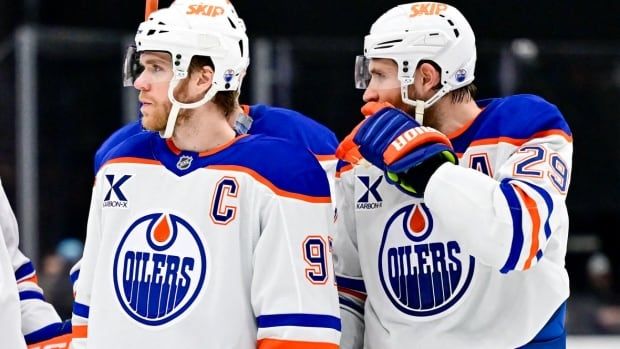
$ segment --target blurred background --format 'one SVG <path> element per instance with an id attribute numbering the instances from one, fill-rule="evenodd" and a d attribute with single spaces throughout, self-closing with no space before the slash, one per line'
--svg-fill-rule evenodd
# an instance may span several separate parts
<path id="1" fill-rule="evenodd" d="M 59 289 L 68 281 L 66 271 L 79 253 L 84 235 L 93 177 L 93 154 L 102 141 L 121 125 L 137 118 L 137 94 L 130 88 L 122 88 L 121 74 L 122 56 L 144 14 L 144 0 L 68 1 L 0 0 L 0 152 L 0 177 L 20 222 L 23 249 L 37 264 L 43 279 Z M 615 142 L 620 132 L 619 111 L 620 89 L 620 2 L 591 0 L 586 2 L 507 0 L 499 2 L 472 0 L 446 2 L 459 8 L 469 20 L 477 36 L 478 52 L 476 79 L 480 99 L 519 93 L 537 93 L 558 106 L 572 127 L 575 145 L 572 181 L 567 201 L 571 221 L 567 260 L 572 294 L 569 303 L 568 324 L 569 334 L 620 334 L 620 254 L 616 237 L 620 224 L 620 149 Z M 399 1 L 340 0 L 326 1 L 261 1 L 237 0 L 234 6 L 247 25 L 251 48 L 251 66 L 241 94 L 242 103 L 264 103 L 293 108 L 325 123 L 341 138 L 361 119 L 362 91 L 353 89 L 353 58 L 362 52 L 363 38 L 373 21 Z M 68 308 L 62 295 L 51 300 Z M 160 0 L 160 7 L 169 6 L 171 0 Z"/>

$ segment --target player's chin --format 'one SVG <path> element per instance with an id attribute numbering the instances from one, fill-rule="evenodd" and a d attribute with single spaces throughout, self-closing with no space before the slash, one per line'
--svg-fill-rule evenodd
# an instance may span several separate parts
<path id="1" fill-rule="evenodd" d="M 158 117 L 156 113 L 144 113 L 141 121 L 144 129 L 151 131 L 164 131 L 166 124 L 166 117 Z"/>

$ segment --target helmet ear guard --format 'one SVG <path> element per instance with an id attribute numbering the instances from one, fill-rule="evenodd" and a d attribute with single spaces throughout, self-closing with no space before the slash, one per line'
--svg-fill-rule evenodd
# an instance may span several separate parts
<path id="1" fill-rule="evenodd" d="M 171 56 L 173 76 L 168 89 L 168 96 L 172 104 L 165 131 L 161 135 L 164 139 L 172 136 L 179 110 L 197 108 L 210 101 L 217 92 L 239 90 L 249 62 L 249 48 L 244 21 L 237 14 L 232 4 L 226 0 L 209 0 L 199 5 L 189 1 L 177 0 L 170 7 L 153 12 L 146 21 L 140 24 L 135 39 L 135 50 L 130 47 L 127 52 L 124 67 L 124 84 L 132 84 L 140 73 L 139 54 L 146 51 L 168 52 Z M 188 76 L 190 63 L 194 56 L 210 57 L 214 66 L 212 85 L 200 101 L 192 103 L 180 103 L 174 96 L 174 90 L 180 81 Z"/>
<path id="2" fill-rule="evenodd" d="M 451 91 L 470 84 L 474 79 L 476 57 L 475 36 L 471 27 L 463 15 L 455 8 L 446 4 L 427 2 L 420 2 L 396 6 L 385 13 L 372 25 L 370 32 L 365 38 L 364 47 L 364 57 L 369 60 L 375 58 L 385 58 L 393 60 L 397 65 L 398 72 L 397 76 L 401 86 L 401 95 L 403 102 L 416 107 L 416 118 L 421 124 L 424 109 L 429 107 L 446 94 Z M 421 60 L 430 60 L 440 67 L 441 88 L 427 101 L 415 100 L 410 99 L 408 95 L 408 86 L 413 83 L 416 68 Z M 363 86 L 357 82 L 358 68 L 356 64 L 356 86 Z"/>

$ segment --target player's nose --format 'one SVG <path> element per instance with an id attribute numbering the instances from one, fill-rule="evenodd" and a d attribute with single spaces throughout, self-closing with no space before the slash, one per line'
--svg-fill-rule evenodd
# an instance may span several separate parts
<path id="1" fill-rule="evenodd" d="M 379 100 L 379 96 L 378 92 L 374 89 L 370 88 L 367 88 L 364 92 L 363 97 L 364 102 L 368 103 L 369 102 L 378 102 Z"/>
<path id="2" fill-rule="evenodd" d="M 150 86 L 146 80 L 144 76 L 144 74 L 140 74 L 136 79 L 134 82 L 133 86 L 138 90 L 142 91 L 144 90 L 148 90 L 149 86 Z"/>

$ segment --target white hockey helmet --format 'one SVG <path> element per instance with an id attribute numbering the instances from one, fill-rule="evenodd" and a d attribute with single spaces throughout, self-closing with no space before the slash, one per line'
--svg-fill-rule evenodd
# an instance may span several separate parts
<path id="1" fill-rule="evenodd" d="M 429 107 L 446 94 L 451 91 L 470 84 L 474 79 L 476 56 L 475 37 L 472 29 L 465 17 L 455 8 L 447 4 L 431 2 L 417 2 L 397 6 L 389 10 L 376 20 L 364 41 L 364 55 L 356 58 L 355 78 L 356 88 L 366 89 L 370 80 L 368 65 L 371 58 L 385 58 L 394 60 L 397 65 L 402 101 L 416 108 L 416 120 L 422 124 L 424 109 Z M 416 68 L 421 60 L 429 60 L 435 62 L 441 69 L 441 89 L 427 101 L 413 100 L 408 97 L 408 86 L 413 83 Z"/>
<path id="2" fill-rule="evenodd" d="M 132 85 L 139 72 L 139 66 L 136 61 L 139 57 L 139 53 L 145 51 L 158 51 L 171 53 L 173 76 L 168 89 L 168 96 L 172 104 L 165 131 L 161 135 L 164 139 L 172 136 L 178 113 L 181 108 L 189 109 L 198 107 L 208 102 L 218 91 L 234 91 L 239 90 L 249 62 L 249 46 L 244 22 L 237 14 L 229 0 L 177 0 L 170 7 L 153 12 L 145 22 L 141 23 L 135 37 L 135 47 L 128 49 L 124 66 L 124 85 Z M 188 76 L 190 63 L 193 56 L 203 56 L 210 57 L 214 65 L 214 72 L 212 86 L 201 100 L 193 103 L 180 103 L 174 96 L 174 90 L 180 81 Z"/>

